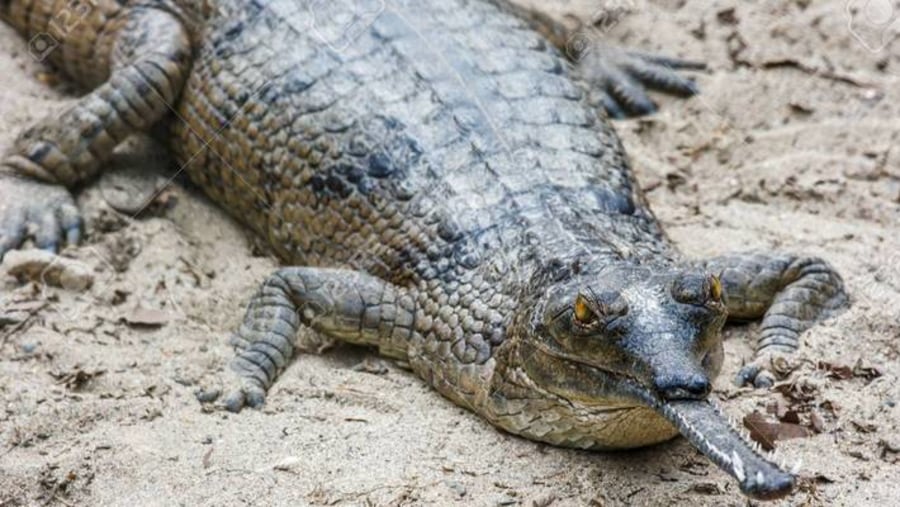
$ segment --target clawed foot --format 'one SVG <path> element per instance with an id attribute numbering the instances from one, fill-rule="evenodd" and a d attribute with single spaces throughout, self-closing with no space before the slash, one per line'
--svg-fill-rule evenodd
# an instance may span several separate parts
<path id="1" fill-rule="evenodd" d="M 259 408 L 265 403 L 266 391 L 256 379 L 242 376 L 229 367 L 223 375 L 221 385 L 203 387 L 195 393 L 197 400 L 203 403 L 215 403 L 216 408 L 221 408 L 236 413 L 246 407 Z"/>
<path id="2" fill-rule="evenodd" d="M 82 223 L 81 216 L 70 192 L 62 186 L 49 184 L 23 178 L 10 174 L 0 174 L 0 259 L 9 251 L 20 247 L 29 237 L 33 238 L 37 247 L 55 253 L 62 244 L 76 244 L 80 241 Z"/>
<path id="3" fill-rule="evenodd" d="M 775 381 L 786 376 L 792 369 L 790 359 L 790 355 L 783 353 L 758 353 L 754 360 L 744 365 L 740 370 L 735 379 L 735 385 L 740 386 L 751 385 L 758 388 L 768 388 L 774 385 Z"/>
<path id="4" fill-rule="evenodd" d="M 575 55 L 579 63 L 582 76 L 588 83 L 595 87 L 593 91 L 596 95 L 594 101 L 603 106 L 611 118 L 620 118 L 650 114 L 657 110 L 657 106 L 647 93 L 647 89 L 654 89 L 680 96 L 687 97 L 697 94 L 699 90 L 694 81 L 679 74 L 676 70 L 702 70 L 707 67 L 704 63 L 642 53 L 594 44 Z"/>

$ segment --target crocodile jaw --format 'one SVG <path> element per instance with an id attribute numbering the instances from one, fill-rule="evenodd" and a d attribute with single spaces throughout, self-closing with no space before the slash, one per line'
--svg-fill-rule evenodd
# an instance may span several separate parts
<path id="1" fill-rule="evenodd" d="M 633 399 L 662 417 L 697 449 L 723 470 L 738 481 L 743 494 L 756 500 L 773 500 L 789 495 L 794 488 L 796 480 L 794 474 L 796 470 L 789 472 L 782 466 L 774 463 L 774 455 L 764 456 L 759 445 L 751 440 L 709 399 L 693 399 L 663 400 L 651 391 L 630 380 L 620 384 L 623 391 L 628 393 Z M 659 441 L 672 438 L 663 436 Z M 618 448 L 632 447 L 617 445 Z"/>
<path id="2" fill-rule="evenodd" d="M 770 500 L 781 498 L 791 493 L 795 485 L 795 476 L 762 455 L 758 444 L 752 443 L 749 439 L 736 429 L 734 424 L 709 400 L 685 400 L 661 401 L 645 395 L 645 401 L 667 420 L 700 451 L 722 469 L 738 480 L 742 492 L 753 499 Z"/>

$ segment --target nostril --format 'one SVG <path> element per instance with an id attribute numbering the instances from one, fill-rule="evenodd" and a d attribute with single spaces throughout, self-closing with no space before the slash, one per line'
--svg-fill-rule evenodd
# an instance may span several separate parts
<path id="1" fill-rule="evenodd" d="M 707 377 L 702 375 L 696 375 L 691 378 L 687 387 L 688 392 L 698 397 L 705 397 L 710 393 L 711 389 L 710 383 Z"/>
<path id="2" fill-rule="evenodd" d="M 658 378 L 656 382 L 657 389 L 664 398 L 669 400 L 686 399 L 704 399 L 711 391 L 711 385 L 708 378 L 704 375 L 698 374 L 687 377 L 682 376 L 676 377 L 668 377 Z"/>

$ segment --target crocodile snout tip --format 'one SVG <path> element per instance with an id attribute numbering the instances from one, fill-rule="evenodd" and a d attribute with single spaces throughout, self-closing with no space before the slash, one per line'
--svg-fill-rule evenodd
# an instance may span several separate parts
<path id="1" fill-rule="evenodd" d="M 759 471 L 755 476 L 748 477 L 740 483 L 740 488 L 743 493 L 749 497 L 758 500 L 774 500 L 782 498 L 790 494 L 793 490 L 795 486 L 796 480 L 793 475 L 786 473 L 781 473 L 765 476 Z"/>

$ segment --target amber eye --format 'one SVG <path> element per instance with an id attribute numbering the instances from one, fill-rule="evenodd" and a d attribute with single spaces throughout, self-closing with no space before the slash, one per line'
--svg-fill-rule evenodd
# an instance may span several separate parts
<path id="1" fill-rule="evenodd" d="M 719 277 L 714 275 L 710 275 L 709 280 L 710 292 L 710 296 L 712 300 L 717 301 L 721 301 L 722 297 L 722 286 Z"/>
<path id="2" fill-rule="evenodd" d="M 580 324 L 585 325 L 589 325 L 593 323 L 597 320 L 597 315 L 590 306 L 590 303 L 584 295 L 580 294 L 576 298 L 574 306 L 574 316 L 576 321 Z"/>
<path id="3" fill-rule="evenodd" d="M 676 279 L 672 287 L 672 294 L 676 301 L 687 304 L 702 305 L 713 303 L 721 303 L 723 296 L 723 290 L 720 279 L 716 276 L 712 275 L 704 276 L 699 276 L 695 274 L 686 274 Z"/>

